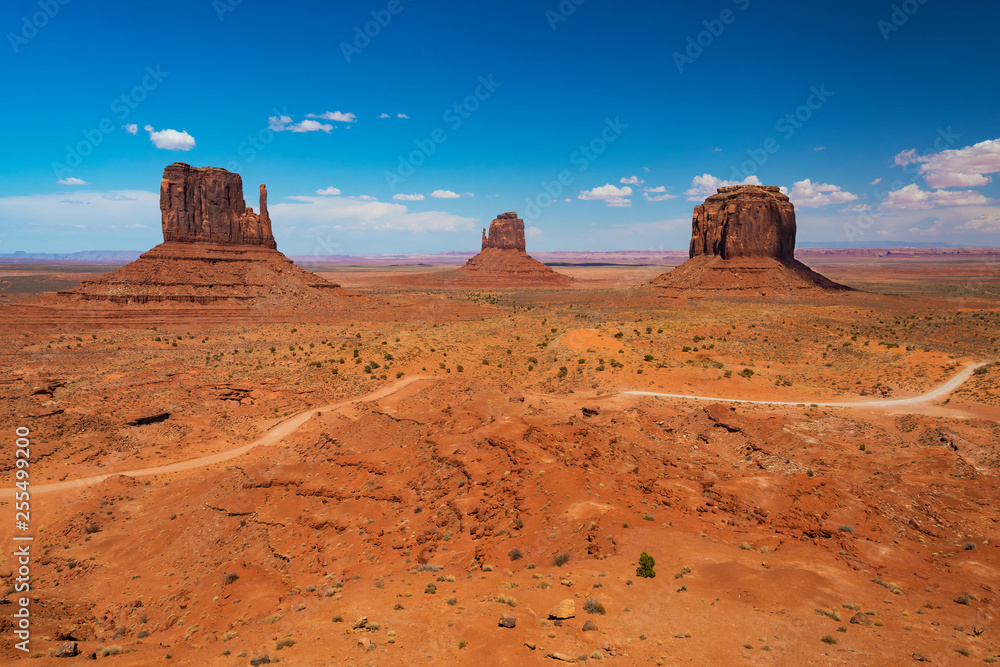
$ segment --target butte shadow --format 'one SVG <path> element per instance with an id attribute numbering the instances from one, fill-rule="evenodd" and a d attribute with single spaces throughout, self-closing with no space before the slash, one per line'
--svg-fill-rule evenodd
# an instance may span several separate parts
<path id="1" fill-rule="evenodd" d="M 267 209 L 267 193 L 264 185 L 260 185 L 260 212 L 256 213 L 244 202 L 241 176 L 223 169 L 210 167 L 195 168 L 179 162 L 166 167 L 160 187 L 160 203 L 164 241 L 129 264 L 96 279 L 85 281 L 74 289 L 58 293 L 51 305 L 72 304 L 84 309 L 87 305 L 113 304 L 129 310 L 170 307 L 185 304 L 277 312 L 310 309 L 341 308 L 350 296 L 337 285 L 299 267 L 277 250 Z"/>
<path id="2" fill-rule="evenodd" d="M 513 212 L 499 214 L 490 224 L 489 231 L 483 230 L 481 251 L 470 259 L 460 269 L 408 276 L 397 279 L 397 283 L 421 287 L 474 288 L 563 287 L 573 284 L 573 278 L 557 272 L 527 254 L 526 249 L 524 221 Z"/>
<path id="3" fill-rule="evenodd" d="M 659 276 L 650 283 L 659 295 L 671 297 L 813 295 L 848 292 L 853 289 L 828 279 L 794 258 L 796 224 L 793 203 L 775 186 L 740 185 L 720 188 L 702 204 L 694 208 L 689 255 L 690 259 L 672 270 Z"/>

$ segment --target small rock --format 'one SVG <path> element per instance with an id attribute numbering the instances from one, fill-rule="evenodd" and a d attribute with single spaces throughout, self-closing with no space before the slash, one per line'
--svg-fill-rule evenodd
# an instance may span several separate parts
<path id="1" fill-rule="evenodd" d="M 556 619 L 554 620 L 553 621 L 553 625 L 556 627 L 562 627 L 563 623 L 561 619 Z"/>
<path id="2" fill-rule="evenodd" d="M 595 416 L 599 414 L 599 409 L 596 407 L 582 407 L 581 411 L 584 417 L 590 417 Z"/>
<path id="3" fill-rule="evenodd" d="M 509 616 L 501 616 L 498 623 L 498 627 L 510 628 L 514 628 L 516 625 L 516 618 Z"/>
<path id="4" fill-rule="evenodd" d="M 912 656 L 913 659 L 919 662 L 929 662 L 929 661 L 926 657 L 919 653 L 913 653 Z"/>
<path id="5" fill-rule="evenodd" d="M 866 626 L 871 625 L 872 621 L 867 615 L 860 612 L 858 612 L 850 618 L 850 623 L 860 625 Z"/>
<path id="6" fill-rule="evenodd" d="M 531 650 L 535 650 L 537 645 L 533 642 L 529 641 L 524 641 L 524 645 Z"/>
<path id="7" fill-rule="evenodd" d="M 562 653 L 557 652 L 553 652 L 546 656 L 556 660 L 571 663 L 575 663 L 576 659 L 569 655 Z"/>
<path id="8" fill-rule="evenodd" d="M 250 665 L 253 667 L 258 667 L 259 665 L 270 664 L 271 660 L 267 654 L 264 654 L 250 660 Z"/>
<path id="9" fill-rule="evenodd" d="M 551 619 L 564 619 L 573 618 L 575 615 L 575 601 L 572 599 L 565 599 L 558 604 L 549 611 L 548 616 Z"/>
<path id="10" fill-rule="evenodd" d="M 360 617 L 354 621 L 351 627 L 353 629 L 362 629 L 366 627 L 368 623 L 367 617 Z"/>
<path id="11" fill-rule="evenodd" d="M 359 640 L 358 641 L 358 646 L 363 647 L 361 648 L 367 649 L 371 644 L 371 640 L 367 638 L 363 638 Z"/>
<path id="12" fill-rule="evenodd" d="M 56 650 L 53 656 L 59 658 L 73 657 L 77 656 L 79 652 L 77 643 L 71 641 L 63 644 Z"/>
<path id="13" fill-rule="evenodd" d="M 574 582 L 568 579 L 561 579 L 559 584 L 569 587 L 573 586 Z"/>
<path id="14" fill-rule="evenodd" d="M 585 632 L 590 631 L 598 631 L 598 626 L 594 623 L 589 620 L 584 623 L 581 630 Z"/>

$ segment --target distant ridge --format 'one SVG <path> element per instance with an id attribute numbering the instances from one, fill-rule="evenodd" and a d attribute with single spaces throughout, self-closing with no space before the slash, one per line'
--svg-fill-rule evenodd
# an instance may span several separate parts
<path id="1" fill-rule="evenodd" d="M 947 246 L 939 244 L 893 243 L 845 246 L 832 243 L 813 243 L 796 249 L 795 254 L 802 257 L 833 256 L 839 255 L 868 256 L 907 254 L 933 255 L 976 254 L 1000 254 L 1000 248 L 991 247 Z M 603 263 L 661 263 L 665 261 L 684 260 L 688 258 L 688 250 L 665 250 L 570 251 L 533 252 L 535 258 L 548 265 L 561 265 Z M 355 264 L 362 263 L 385 264 L 462 264 L 477 253 L 465 251 L 452 251 L 438 253 L 388 254 L 287 255 L 298 264 Z M 83 262 L 90 263 L 128 263 L 138 258 L 143 251 L 112 251 L 92 250 L 69 253 L 32 253 L 21 251 L 0 254 L 0 263 Z"/>

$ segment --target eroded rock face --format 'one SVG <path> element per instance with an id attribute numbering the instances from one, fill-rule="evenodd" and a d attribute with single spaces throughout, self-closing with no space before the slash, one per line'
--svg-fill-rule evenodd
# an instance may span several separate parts
<path id="1" fill-rule="evenodd" d="M 775 186 L 740 185 L 720 188 L 701 205 L 695 207 L 692 222 L 692 236 L 690 244 L 690 257 L 709 255 L 729 259 L 740 257 L 768 257 L 784 262 L 793 260 L 796 231 L 794 208 L 788 197 Z"/>
<path id="2" fill-rule="evenodd" d="M 516 211 L 499 214 L 490 224 L 488 237 L 486 230 L 483 230 L 482 249 L 493 248 L 519 250 L 523 252 L 526 250 L 524 221 L 517 217 Z"/>
<path id="3" fill-rule="evenodd" d="M 267 209 L 265 185 L 260 185 L 260 214 L 256 214 L 244 201 L 242 180 L 239 175 L 220 168 L 208 167 L 197 168 L 178 162 L 165 168 L 161 185 L 160 203 L 164 241 L 189 243 L 204 242 L 222 245 L 248 245 L 276 249 Z"/>

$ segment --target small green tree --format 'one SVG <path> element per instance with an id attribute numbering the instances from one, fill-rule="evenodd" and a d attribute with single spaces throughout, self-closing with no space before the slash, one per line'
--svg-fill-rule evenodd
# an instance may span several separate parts
<path id="1" fill-rule="evenodd" d="M 654 570 L 655 560 L 654 558 L 644 551 L 639 558 L 639 566 L 635 574 L 639 577 L 648 578 L 654 578 L 656 575 Z"/>

